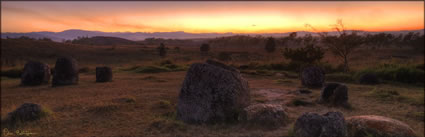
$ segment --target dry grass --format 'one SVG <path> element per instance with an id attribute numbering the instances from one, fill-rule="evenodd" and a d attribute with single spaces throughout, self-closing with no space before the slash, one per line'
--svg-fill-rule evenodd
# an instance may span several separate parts
<path id="1" fill-rule="evenodd" d="M 53 88 L 47 85 L 36 87 L 18 87 L 19 80 L 15 79 L 2 81 L 1 85 L 2 89 L 2 117 L 24 102 L 38 103 L 51 108 L 55 115 L 55 119 L 44 119 L 26 125 L 20 128 L 45 136 L 150 136 L 173 136 L 178 135 L 187 136 L 283 136 L 288 134 L 289 126 L 269 131 L 248 129 L 241 124 L 227 125 L 189 125 L 175 120 L 175 109 L 178 94 L 185 72 L 168 72 L 155 74 L 156 78 L 168 80 L 164 82 L 141 80 L 151 75 L 125 72 L 115 73 L 114 82 L 106 83 L 95 83 L 95 76 L 90 74 L 81 74 L 81 79 L 79 85 Z M 407 123 L 420 134 L 424 133 L 424 122 L 419 117 L 424 110 L 423 105 L 417 105 L 407 102 L 388 102 L 365 95 L 374 89 L 394 89 L 407 98 L 416 99 L 423 99 L 423 88 L 407 87 L 400 87 L 389 85 L 368 86 L 352 84 L 348 84 L 350 97 L 349 101 L 353 107 L 353 111 L 341 108 L 331 108 L 320 105 L 287 105 L 290 121 L 290 125 L 294 123 L 296 118 L 304 112 L 314 112 L 323 113 L 327 111 L 342 111 L 346 117 L 350 116 L 372 114 L 385 116 L 397 119 Z M 285 90 L 296 90 L 300 85 L 299 80 L 293 79 L 291 84 L 273 82 L 279 77 L 269 76 L 246 75 L 252 89 L 271 88 Z M 313 100 L 319 96 L 319 89 L 312 89 L 312 95 L 305 97 Z M 256 95 L 251 102 L 255 103 L 261 102 L 263 97 Z M 289 96 L 281 100 L 290 100 Z"/>
<path id="2" fill-rule="evenodd" d="M 95 73 L 80 73 L 80 80 L 78 85 L 58 87 L 53 88 L 49 85 L 33 87 L 18 87 L 20 79 L 2 78 L 1 83 L 1 118 L 5 117 L 7 113 L 12 111 L 23 103 L 28 102 L 36 103 L 51 109 L 55 116 L 24 124 L 18 129 L 34 132 L 38 136 L 73 136 L 77 137 L 96 136 L 274 136 L 286 136 L 291 133 L 292 126 L 298 116 L 305 112 L 313 112 L 324 113 L 328 111 L 341 111 L 345 117 L 360 115 L 380 115 L 400 120 L 408 124 L 422 137 L 424 133 L 424 123 L 423 119 L 424 105 L 424 87 L 401 84 L 360 85 L 348 82 L 349 92 L 349 102 L 354 109 L 334 108 L 317 104 L 309 105 L 289 105 L 305 101 L 314 102 L 319 96 L 320 89 L 308 89 L 314 92 L 307 95 L 296 96 L 292 95 L 275 97 L 287 108 L 289 116 L 289 124 L 281 128 L 270 130 L 248 128 L 243 124 L 189 125 L 175 119 L 175 113 L 178 95 L 183 80 L 185 75 L 186 71 L 151 73 L 139 73 L 125 70 L 132 67 L 157 65 L 163 60 L 169 60 L 176 64 L 183 66 L 212 57 L 222 50 L 212 48 L 211 54 L 205 57 L 200 55 L 199 48 L 190 47 L 186 48 L 182 47 L 178 53 L 171 49 L 165 59 L 160 59 L 155 50 L 155 46 L 144 47 L 140 46 L 119 46 L 114 50 L 105 50 L 110 47 L 74 47 L 75 51 L 70 50 L 68 54 L 79 55 L 80 67 L 86 67 L 91 69 L 99 65 L 111 65 L 114 69 L 113 82 L 101 83 L 95 83 Z M 300 81 L 295 77 L 276 76 L 276 72 L 259 72 L 242 74 L 248 81 L 251 89 L 279 89 L 283 91 L 291 91 L 301 88 Z M 244 64 L 248 61 L 255 61 L 263 63 L 281 62 L 283 58 L 278 51 L 269 56 L 257 50 L 249 50 L 243 51 L 232 49 L 225 49 L 232 52 L 235 60 L 227 63 L 232 64 Z M 370 51 L 364 51 L 355 55 L 352 63 L 354 70 L 363 67 L 379 62 L 384 62 L 389 60 L 380 60 Z M 370 91 L 375 90 L 393 90 L 403 97 L 403 101 L 387 101 L 375 96 L 371 96 Z M 267 102 L 268 98 L 252 91 L 252 103 L 258 103 Z M 409 60 L 413 63 L 423 61 L 423 55 L 415 55 Z M 44 58 L 40 57 L 34 59 L 39 59 L 53 65 L 55 58 Z M 335 58 L 331 56 L 326 56 L 325 60 L 335 62 Z M 388 50 L 381 54 L 394 54 L 399 52 Z M 365 55 L 374 55 L 372 58 Z M 371 58 L 365 62 L 365 58 Z M 247 60 L 246 54 L 250 55 Z"/>

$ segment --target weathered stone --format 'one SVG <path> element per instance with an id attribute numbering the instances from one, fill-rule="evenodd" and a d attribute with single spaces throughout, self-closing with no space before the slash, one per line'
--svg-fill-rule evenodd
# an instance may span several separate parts
<path id="1" fill-rule="evenodd" d="M 79 79 L 78 70 L 78 65 L 76 60 L 72 58 L 58 58 L 55 65 L 55 70 L 53 76 L 52 82 L 52 86 L 57 86 L 68 85 L 77 84 Z"/>
<path id="2" fill-rule="evenodd" d="M 337 106 L 348 106 L 348 88 L 344 84 L 336 83 L 327 83 L 323 88 L 320 95 L 319 102 L 322 103 L 328 103 Z"/>
<path id="3" fill-rule="evenodd" d="M 345 121 L 342 113 L 338 112 L 329 112 L 323 115 L 323 116 L 316 113 L 307 112 L 300 116 L 297 120 L 294 127 L 294 131 L 295 137 L 346 137 L 347 135 L 347 131 L 345 125 Z"/>
<path id="4" fill-rule="evenodd" d="M 404 123 L 400 121 L 393 119 L 381 116 L 371 115 L 365 115 L 361 116 L 355 116 L 347 118 L 347 126 L 349 137 L 366 137 L 370 136 L 377 137 L 417 137 L 417 136 L 411 127 Z"/>
<path id="5" fill-rule="evenodd" d="M 41 118 L 43 113 L 42 111 L 42 107 L 40 105 L 31 103 L 25 103 L 15 110 L 15 111 L 8 113 L 6 120 L 7 123 L 10 124 L 14 124 L 22 122 L 32 121 L 37 120 Z"/>
<path id="6" fill-rule="evenodd" d="M 320 67 L 316 67 L 312 66 L 313 67 L 307 67 L 303 69 L 301 75 L 301 79 L 302 85 L 303 85 L 310 88 L 318 88 L 322 87 L 325 81 L 325 73 Z"/>
<path id="7" fill-rule="evenodd" d="M 110 67 L 106 67 L 107 66 L 103 67 L 96 67 L 96 82 L 107 82 L 112 81 L 113 74 L 112 73 L 112 69 Z"/>
<path id="8" fill-rule="evenodd" d="M 34 61 L 30 61 L 25 64 L 21 77 L 21 85 L 26 85 L 30 86 L 46 84 L 50 81 L 50 75 L 51 77 L 50 69 L 49 65 L 40 62 Z"/>
<path id="9" fill-rule="evenodd" d="M 322 125 L 321 133 L 319 137 L 345 137 L 347 136 L 347 132 L 345 120 L 343 114 L 340 112 L 329 112 L 322 116 L 324 116 L 326 120 L 326 124 Z"/>
<path id="10" fill-rule="evenodd" d="M 287 124 L 285 123 L 288 117 L 284 109 L 281 105 L 273 104 L 254 104 L 256 105 L 251 105 L 247 107 L 244 109 L 246 114 L 246 120 L 251 124 L 263 126 L 273 128 L 281 126 Z"/>
<path id="11" fill-rule="evenodd" d="M 177 110 L 177 118 L 188 123 L 211 123 L 236 121 L 245 107 L 249 105 L 250 97 L 248 82 L 242 78 L 239 72 L 235 69 L 218 62 L 212 61 L 211 60 L 206 63 L 198 63 L 192 64 L 187 73 L 180 92 Z"/>
<path id="12" fill-rule="evenodd" d="M 294 131 L 295 137 L 319 137 L 321 133 L 321 129 L 323 125 L 326 121 L 326 119 L 320 115 L 316 113 L 306 112 L 308 113 L 305 113 L 298 118 L 294 126 Z"/>
<path id="13" fill-rule="evenodd" d="M 361 75 L 359 79 L 359 83 L 364 84 L 374 85 L 375 84 L 379 84 L 379 80 L 377 76 L 374 74 L 370 73 L 366 73 L 366 74 Z"/>

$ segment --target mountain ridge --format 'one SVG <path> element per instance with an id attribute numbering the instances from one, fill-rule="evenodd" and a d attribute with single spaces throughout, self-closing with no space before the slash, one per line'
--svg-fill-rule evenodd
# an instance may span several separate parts
<path id="1" fill-rule="evenodd" d="M 246 35 L 255 36 L 259 35 L 269 37 L 278 37 L 287 36 L 292 32 L 276 33 L 234 33 L 230 32 L 222 33 L 191 33 L 182 31 L 168 32 L 109 32 L 95 31 L 76 29 L 69 29 L 59 32 L 53 32 L 47 31 L 33 32 L 23 33 L 7 32 L 1 33 L 1 38 L 8 38 L 6 37 L 14 38 L 18 37 L 25 36 L 38 39 L 41 38 L 49 38 L 55 41 L 61 42 L 60 41 L 77 39 L 79 37 L 93 37 L 97 36 L 114 37 L 121 38 L 134 41 L 138 41 L 143 40 L 147 38 L 152 38 L 177 39 L 188 39 L 211 38 L 222 37 L 238 35 Z M 413 32 L 418 32 L 424 35 L 424 29 L 417 30 L 411 30 L 389 31 L 359 31 L 372 34 L 381 33 L 381 32 L 394 34 L 396 35 L 404 33 Z M 300 31 L 296 31 L 298 36 L 303 36 L 307 34 L 317 35 L 317 32 Z M 327 33 L 331 35 L 336 34 L 335 30 Z"/>

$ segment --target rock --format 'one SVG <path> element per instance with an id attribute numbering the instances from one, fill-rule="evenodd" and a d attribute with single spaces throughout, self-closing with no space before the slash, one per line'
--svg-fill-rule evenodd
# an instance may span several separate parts
<path id="1" fill-rule="evenodd" d="M 177 108 L 177 118 L 187 123 L 206 123 L 227 122 L 236 121 L 243 111 L 244 108 L 249 105 L 250 97 L 250 93 L 248 83 L 246 80 L 242 78 L 240 74 L 236 69 L 211 60 L 206 63 L 198 63 L 192 64 L 187 73 L 180 92 Z"/>
<path id="2" fill-rule="evenodd" d="M 370 73 L 366 73 L 366 74 L 361 75 L 359 79 L 359 83 L 363 84 L 367 84 L 371 85 L 378 84 L 380 83 L 378 77 L 374 74 Z"/>
<path id="3" fill-rule="evenodd" d="M 52 82 L 52 86 L 57 86 L 68 85 L 77 84 L 79 79 L 78 70 L 78 65 L 76 60 L 72 58 L 61 58 L 57 59 L 54 70 L 53 78 Z"/>
<path id="4" fill-rule="evenodd" d="M 325 82 L 325 73 L 320 67 L 316 67 L 312 66 L 314 67 L 307 67 L 303 69 L 301 75 L 301 79 L 302 85 L 303 85 L 310 88 L 318 88 L 322 87 L 324 82 Z"/>
<path id="5" fill-rule="evenodd" d="M 15 111 L 8 113 L 6 120 L 6 123 L 13 124 L 24 122 L 37 120 L 43 117 L 42 107 L 40 105 L 31 103 L 25 103 L 15 110 Z"/>
<path id="6" fill-rule="evenodd" d="M 30 61 L 25 64 L 21 77 L 21 85 L 28 86 L 26 85 L 30 86 L 46 84 L 50 81 L 50 75 L 51 77 L 50 69 L 49 65 L 40 62 L 34 61 Z"/>
<path id="7" fill-rule="evenodd" d="M 320 115 L 316 113 L 307 112 L 307 113 L 302 114 L 296 121 L 295 125 L 294 126 L 294 131 L 295 137 L 319 137 L 321 133 L 321 128 L 325 122 L 326 120 L 325 118 Z"/>
<path id="8" fill-rule="evenodd" d="M 326 103 L 331 104 L 337 106 L 343 106 L 345 107 L 349 105 L 348 102 L 348 88 L 344 84 L 336 83 L 327 83 L 322 90 L 320 95 L 319 102 L 322 103 Z"/>
<path id="9" fill-rule="evenodd" d="M 411 127 L 410 127 L 406 124 L 400 121 L 393 119 L 381 116 L 371 115 L 364 115 L 360 116 L 355 116 L 347 118 L 347 123 L 348 135 L 351 137 L 366 137 L 370 136 L 379 137 L 417 137 L 417 136 Z"/>
<path id="10" fill-rule="evenodd" d="M 96 67 L 96 82 L 107 82 L 112 81 L 112 69 L 110 67 L 106 67 L 107 66 L 103 67 Z"/>
<path id="11" fill-rule="evenodd" d="M 254 104 L 256 105 L 251 105 L 245 108 L 245 117 L 247 121 L 251 124 L 257 125 L 274 128 L 277 127 L 287 124 L 285 123 L 288 118 L 287 114 L 284 109 L 281 105 L 273 104 Z"/>
<path id="12" fill-rule="evenodd" d="M 308 94 L 312 93 L 312 91 L 305 89 L 300 89 L 295 91 L 298 93 L 303 94 Z"/>
<path id="13" fill-rule="evenodd" d="M 347 137 L 347 132 L 346 123 L 343 114 L 340 112 L 329 112 L 322 116 L 324 116 L 327 122 L 323 125 L 322 126 L 320 137 Z"/>
<path id="14" fill-rule="evenodd" d="M 297 119 L 295 124 L 294 127 L 294 136 L 297 137 L 346 137 L 347 135 L 347 130 L 345 126 L 345 121 L 342 113 L 338 112 L 329 112 L 323 115 L 323 116 L 316 113 L 306 112 Z"/>

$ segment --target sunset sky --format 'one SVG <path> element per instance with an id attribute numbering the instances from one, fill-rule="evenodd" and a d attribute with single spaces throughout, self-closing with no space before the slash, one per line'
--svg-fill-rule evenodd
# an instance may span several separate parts
<path id="1" fill-rule="evenodd" d="M 240 33 L 277 33 L 297 31 L 314 31 L 304 25 L 309 23 L 318 31 L 327 31 L 331 29 L 331 24 L 335 24 L 337 19 L 342 19 L 347 29 L 371 31 L 412 30 L 424 28 L 424 1 L 408 2 L 393 1 L 387 2 L 340 2 L 332 1 L 326 2 L 322 1 L 316 2 L 295 2 L 291 1 L 275 2 L 200 2 L 191 1 L 171 2 L 149 2 L 145 1 L 133 2 L 115 2 L 99 1 L 85 2 L 79 1 L 69 2 L 7 2 L 1 1 L 1 32 L 24 32 L 47 31 L 58 32 L 69 29 L 95 30 L 109 32 L 163 32 L 182 31 L 196 33 L 216 32 L 221 33 L 229 32 Z"/>

